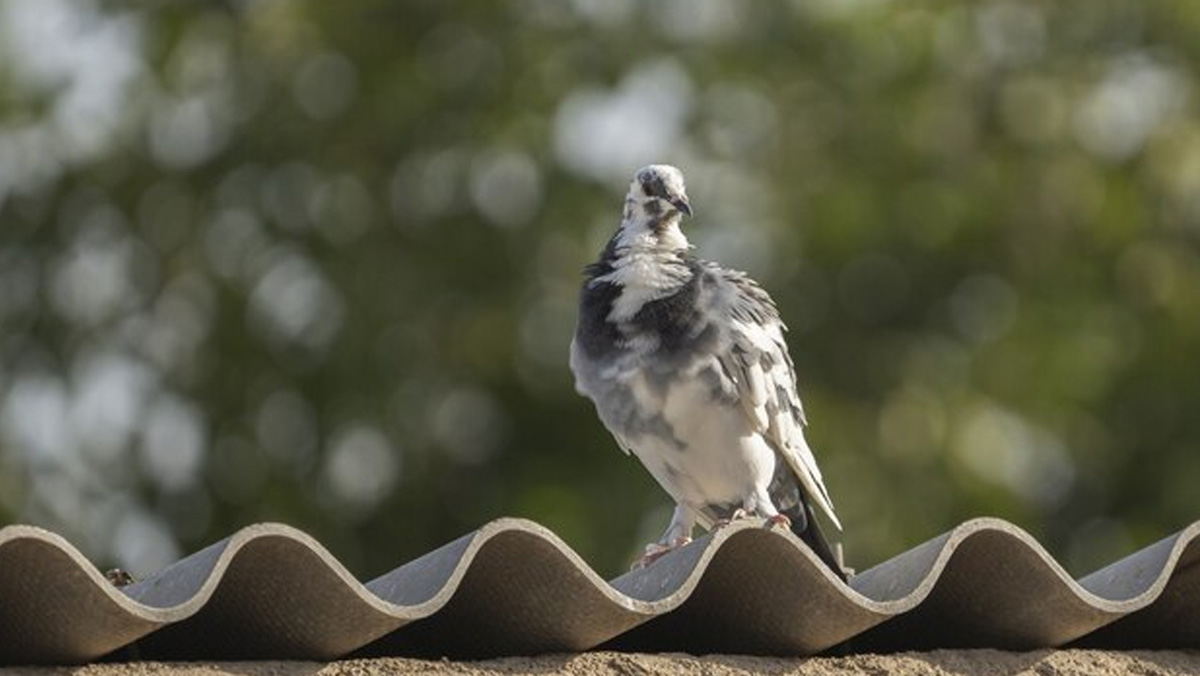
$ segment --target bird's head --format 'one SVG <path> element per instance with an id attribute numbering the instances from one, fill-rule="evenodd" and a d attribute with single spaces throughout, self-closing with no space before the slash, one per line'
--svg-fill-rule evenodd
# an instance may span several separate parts
<path id="1" fill-rule="evenodd" d="M 684 215 L 691 216 L 692 212 L 686 192 L 682 173 L 678 168 L 668 165 L 650 165 L 638 170 L 630 184 L 626 200 L 623 228 L 629 236 L 651 236 L 662 245 L 686 247 L 687 243 L 677 227 Z"/>
<path id="2" fill-rule="evenodd" d="M 670 165 L 649 165 L 637 171 L 630 185 L 628 199 L 646 215 L 656 218 L 669 218 L 680 214 L 690 216 L 692 212 L 686 193 L 683 175 L 679 169 Z"/>

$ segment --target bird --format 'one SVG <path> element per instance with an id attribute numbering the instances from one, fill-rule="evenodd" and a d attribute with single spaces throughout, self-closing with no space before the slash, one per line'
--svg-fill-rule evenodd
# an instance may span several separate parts
<path id="1" fill-rule="evenodd" d="M 744 517 L 762 517 L 768 527 L 787 526 L 839 577 L 845 582 L 846 574 L 817 521 L 814 509 L 819 509 L 840 532 L 842 527 L 804 432 L 807 421 L 797 390 L 795 369 L 784 338 L 785 327 L 773 298 L 746 274 L 694 256 L 680 223 L 692 214 L 682 172 L 672 165 L 656 164 L 638 169 L 629 185 L 620 224 L 596 260 L 585 267 L 569 361 L 577 392 L 592 400 L 600 420 L 626 453 L 635 456 L 675 503 L 674 513 L 661 539 L 648 545 L 634 567 L 644 567 L 691 541 L 696 525 L 712 530 Z"/>

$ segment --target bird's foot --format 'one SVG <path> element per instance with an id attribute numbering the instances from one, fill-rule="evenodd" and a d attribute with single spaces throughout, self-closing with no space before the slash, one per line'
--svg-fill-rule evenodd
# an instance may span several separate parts
<path id="1" fill-rule="evenodd" d="M 739 508 L 731 513 L 729 517 L 720 519 L 714 522 L 713 529 L 714 530 L 725 527 L 736 521 L 747 518 L 751 515 L 744 509 Z"/>
<path id="2" fill-rule="evenodd" d="M 132 585 L 135 581 L 132 575 L 123 569 L 119 568 L 113 568 L 104 573 L 106 580 L 115 587 L 120 588 Z"/>
<path id="3" fill-rule="evenodd" d="M 646 545 L 643 556 L 636 560 L 631 567 L 631 570 L 637 570 L 646 568 L 667 554 L 688 544 L 692 541 L 691 537 L 681 536 L 668 543 L 657 542 Z"/>
<path id="4" fill-rule="evenodd" d="M 777 514 L 767 518 L 765 525 L 767 529 L 772 530 L 778 527 L 782 527 L 783 530 L 790 530 L 791 524 L 791 519 L 783 514 Z"/>

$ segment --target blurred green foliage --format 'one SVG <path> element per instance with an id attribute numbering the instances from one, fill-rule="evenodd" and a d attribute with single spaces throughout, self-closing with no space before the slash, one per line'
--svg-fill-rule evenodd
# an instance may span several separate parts
<path id="1" fill-rule="evenodd" d="M 643 163 L 668 161 L 684 168 L 697 217 L 686 225 L 699 254 L 747 270 L 773 293 L 788 324 L 814 444 L 844 524 L 848 561 L 862 569 L 978 514 L 1004 516 L 1030 531 L 1079 574 L 1200 517 L 1200 382 L 1195 365 L 1200 326 L 1200 71 L 1200 5 L 1183 2 L 693 2 L 515 1 L 488 3 L 275 0 L 107 5 L 61 0 L 6 0 L 0 7 L 0 519 L 36 522 L 64 533 L 96 560 L 145 573 L 255 520 L 282 520 L 311 532 L 363 578 L 378 574 L 501 515 L 527 516 L 552 528 L 604 574 L 617 573 L 668 519 L 668 500 L 634 460 L 622 456 L 573 386 L 566 365 L 579 273 L 616 226 L 627 177 Z"/>

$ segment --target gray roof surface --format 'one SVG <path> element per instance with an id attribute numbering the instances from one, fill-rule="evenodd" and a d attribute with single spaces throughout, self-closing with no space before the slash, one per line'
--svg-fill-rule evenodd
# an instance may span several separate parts
<path id="1" fill-rule="evenodd" d="M 304 533 L 280 524 L 252 525 L 136 584 L 118 590 L 73 547 L 58 535 L 26 525 L 0 528 L 0 664 L 89 662 L 106 656 L 128 659 L 330 659 L 354 655 L 448 656 L 462 658 L 606 649 L 807 656 L 829 650 L 858 652 L 980 647 L 1026 649 L 1071 645 L 1104 648 L 1200 648 L 1200 521 L 1076 582 L 1028 533 L 996 519 L 976 519 L 841 583 L 792 534 L 768 530 L 755 521 L 736 522 L 642 569 L 606 582 L 553 533 L 529 521 L 502 518 L 363 585 L 319 544 Z"/>

